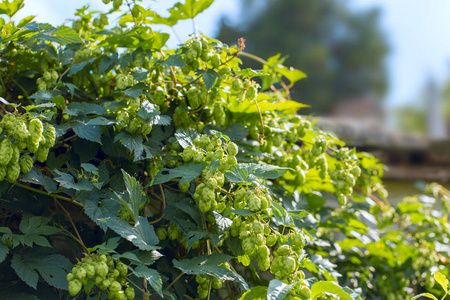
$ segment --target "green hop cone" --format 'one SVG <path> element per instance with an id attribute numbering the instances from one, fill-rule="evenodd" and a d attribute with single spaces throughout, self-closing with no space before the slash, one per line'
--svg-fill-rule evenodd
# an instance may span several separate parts
<path id="1" fill-rule="evenodd" d="M 46 123 L 44 126 L 42 135 L 45 142 L 44 145 L 49 149 L 54 146 L 56 138 L 56 132 L 54 126 Z"/>
<path id="2" fill-rule="evenodd" d="M 12 157 L 13 153 L 13 147 L 11 141 L 7 138 L 3 138 L 0 142 L 0 165 L 6 166 L 10 161 Z"/>
<path id="3" fill-rule="evenodd" d="M 135 298 L 135 291 L 132 287 L 128 287 L 125 291 L 125 296 L 126 296 L 128 300 L 131 300 Z"/>
<path id="4" fill-rule="evenodd" d="M 167 237 L 167 231 L 164 227 L 160 227 L 156 229 L 156 235 L 160 241 L 162 241 L 166 239 Z"/>
<path id="5" fill-rule="evenodd" d="M 190 186 L 190 182 L 181 182 L 181 181 L 177 184 L 179 184 L 179 187 L 181 191 L 186 192 L 187 192 Z"/>
<path id="6" fill-rule="evenodd" d="M 33 160 L 31 156 L 27 155 L 23 155 L 19 160 L 20 169 L 23 174 L 30 172 L 33 166 Z"/>
<path id="7" fill-rule="evenodd" d="M 7 170 L 6 166 L 0 166 L 0 181 L 3 181 L 6 175 L 7 171 Z"/>
<path id="8" fill-rule="evenodd" d="M 36 152 L 35 151 L 35 156 L 37 160 L 38 161 L 42 163 L 46 161 L 48 156 L 49 150 L 49 149 L 44 146 L 40 145 Z"/>
<path id="9" fill-rule="evenodd" d="M 25 121 L 22 119 L 17 118 L 14 122 L 13 125 L 13 138 L 19 141 L 26 141 L 30 134 L 30 133 L 27 128 Z"/>
<path id="10" fill-rule="evenodd" d="M 30 139 L 34 141 L 35 143 L 39 143 L 42 137 L 44 129 L 43 123 L 39 120 L 40 119 L 35 118 L 31 120 L 30 120 L 28 124 L 28 128 Z"/>
<path id="11" fill-rule="evenodd" d="M 6 114 L 0 122 L 0 125 L 7 130 L 11 130 L 13 128 L 13 124 L 16 118 L 16 116 L 12 114 Z"/>
<path id="12" fill-rule="evenodd" d="M 73 279 L 75 280 L 69 281 L 68 288 L 69 292 L 71 296 L 75 296 L 76 295 L 81 291 L 82 285 L 81 281 L 77 279 Z"/>

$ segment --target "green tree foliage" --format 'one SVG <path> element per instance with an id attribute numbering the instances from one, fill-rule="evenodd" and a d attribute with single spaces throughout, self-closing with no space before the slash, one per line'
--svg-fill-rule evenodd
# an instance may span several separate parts
<path id="1" fill-rule="evenodd" d="M 314 1 L 279 0 L 249 1 L 242 0 L 240 20 L 236 25 L 229 26 L 224 21 L 217 38 L 229 44 L 235 44 L 237 38 L 245 37 L 248 51 L 261 57 L 265 58 L 280 54 L 286 58 L 286 64 L 301 69 L 309 76 L 290 90 L 292 98 L 312 106 L 307 112 L 318 114 L 328 113 L 337 102 L 368 95 L 381 100 L 387 88 L 387 78 L 384 61 L 388 49 L 386 40 L 379 27 L 379 18 L 380 12 L 376 9 L 365 11 L 351 11 L 347 1 L 322 0 Z M 254 61 L 244 60 L 245 66 L 254 68 L 260 67 Z M 254 7 L 259 7 L 258 13 L 251 13 Z"/>
<path id="2" fill-rule="evenodd" d="M 6 21 L 3 15 L 11 16 L 23 5 L 21 0 L 1 3 L 0 84 L 0 285 L 3 299 L 277 299 L 356 299 L 380 297 L 391 299 L 404 299 L 427 290 L 437 295 L 448 292 L 434 287 L 435 278 L 441 285 L 448 274 L 444 267 L 449 258 L 447 221 L 449 192 L 437 186 L 430 187 L 431 196 L 410 197 L 395 210 L 385 201 L 387 194 L 380 179 L 384 169 L 372 155 L 348 148 L 331 133 L 319 130 L 307 119 L 296 114 L 301 105 L 285 98 L 287 90 L 261 92 L 255 79 L 260 78 L 263 85 L 278 85 L 282 76 L 292 83 L 302 78 L 303 72 L 285 67 L 271 58 L 264 63 L 261 70 L 241 69 L 238 56 L 242 48 L 225 46 L 217 40 L 197 34 L 176 49 L 163 48 L 170 34 L 151 31 L 152 24 L 175 25 L 179 20 L 193 18 L 213 2 L 202 0 L 176 3 L 165 18 L 135 2 L 105 1 L 105 13 L 89 11 L 87 6 L 77 11 L 71 27 L 56 27 L 34 22 L 31 16 L 17 23 Z M 118 24 L 108 25 L 110 14 L 119 15 Z M 439 269 L 441 273 L 432 277 L 431 273 Z"/>

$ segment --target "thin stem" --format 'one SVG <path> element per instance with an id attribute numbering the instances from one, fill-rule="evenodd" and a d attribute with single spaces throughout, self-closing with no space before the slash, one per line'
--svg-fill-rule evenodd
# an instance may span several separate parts
<path id="1" fill-rule="evenodd" d="M 68 218 L 73 228 L 80 243 L 85 252 L 88 253 L 87 249 L 84 244 L 80 235 L 69 213 L 60 202 L 55 199 L 54 199 L 56 204 L 61 208 Z"/>
<path id="2" fill-rule="evenodd" d="M 54 194 L 51 194 L 29 186 L 21 184 L 16 182 L 17 183 L 13 184 L 19 187 L 27 189 L 31 191 L 45 195 L 51 197 L 75 204 L 76 205 L 83 208 L 84 206 L 84 205 L 70 198 Z"/>
<path id="3" fill-rule="evenodd" d="M 83 247 L 84 247 L 84 246 L 80 240 L 74 235 L 64 227 L 60 225 L 58 226 L 68 235 L 73 239 L 79 244 Z M 86 251 L 87 253 L 87 250 Z"/>
<path id="4" fill-rule="evenodd" d="M 262 137 L 265 138 L 264 124 L 262 114 L 260 108 L 258 104 L 257 99 L 254 100 L 259 113 L 262 129 Z M 259 137 L 259 140 L 261 140 L 261 137 Z"/>
<path id="5" fill-rule="evenodd" d="M 133 282 L 127 278 L 125 278 L 126 280 L 134 286 L 140 291 L 141 291 L 141 293 L 145 294 L 146 292 Z"/>
<path id="6" fill-rule="evenodd" d="M 171 74 L 173 82 L 176 87 L 177 84 L 177 80 L 175 72 L 172 66 L 169 66 L 169 67 Z M 165 55 L 161 49 L 160 52 L 164 59 Z"/>

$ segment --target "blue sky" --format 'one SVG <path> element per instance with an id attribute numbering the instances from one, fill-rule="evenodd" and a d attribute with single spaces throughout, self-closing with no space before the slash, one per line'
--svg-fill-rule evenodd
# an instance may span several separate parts
<path id="1" fill-rule="evenodd" d="M 389 73 L 390 88 L 385 100 L 385 105 L 389 107 L 411 104 L 418 100 L 427 79 L 431 76 L 441 83 L 450 77 L 450 0 L 425 1 L 421 0 L 349 0 L 351 7 L 356 10 L 365 9 L 376 6 L 382 8 L 381 26 L 387 37 L 391 48 L 391 52 L 386 62 Z M 60 25 L 68 18 L 72 16 L 76 9 L 89 2 L 92 9 L 105 10 L 105 5 L 99 0 L 76 1 L 72 0 L 25 0 L 25 7 L 15 19 L 33 14 L 38 22 L 48 22 L 55 25 Z M 196 18 L 195 24 L 198 30 L 209 36 L 214 35 L 217 31 L 217 22 L 220 16 L 224 14 L 232 18 L 238 14 L 238 0 L 217 0 L 210 8 Z M 157 1 L 146 1 L 147 5 L 164 15 L 165 9 L 172 6 L 177 0 L 161 0 Z M 192 21 L 185 21 L 174 28 L 183 40 L 193 31 Z M 174 36 L 170 41 L 171 48 L 177 44 L 177 40 Z M 162 29 L 171 33 L 173 32 L 167 27 Z"/>

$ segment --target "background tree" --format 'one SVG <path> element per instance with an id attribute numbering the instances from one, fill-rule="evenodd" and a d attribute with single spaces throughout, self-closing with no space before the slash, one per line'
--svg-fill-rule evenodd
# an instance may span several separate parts
<path id="1" fill-rule="evenodd" d="M 334 0 L 301 1 L 291 0 L 278 1 L 268 0 L 261 1 L 243 0 L 242 4 L 240 22 L 229 26 L 226 21 L 222 21 L 222 26 L 217 38 L 232 45 L 241 36 L 247 39 L 247 51 L 262 57 L 268 57 L 281 53 L 287 56 L 286 64 L 298 68 L 307 74 L 308 78 L 298 83 L 292 91 L 292 98 L 296 100 L 313 106 L 314 113 L 323 114 L 328 113 L 337 102 L 368 95 L 381 100 L 387 88 L 387 77 L 383 60 L 388 51 L 386 40 L 379 27 L 380 10 L 376 9 L 361 12 L 352 11 L 346 1 Z M 258 63 L 244 58 L 244 63 L 250 67 L 258 67 Z"/>

